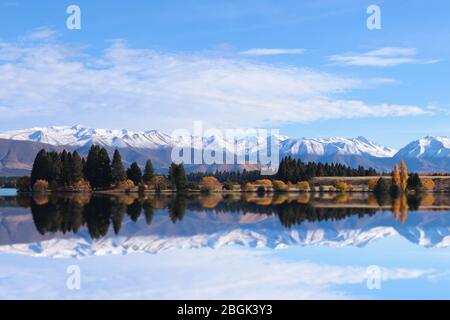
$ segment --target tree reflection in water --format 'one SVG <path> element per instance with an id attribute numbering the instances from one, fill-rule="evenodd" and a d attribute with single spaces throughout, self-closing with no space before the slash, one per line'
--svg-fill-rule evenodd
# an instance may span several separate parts
<path id="1" fill-rule="evenodd" d="M 126 215 L 136 223 L 143 214 L 147 224 L 151 224 L 155 210 L 164 210 L 173 223 L 178 223 L 182 222 L 186 212 L 212 212 L 218 214 L 226 213 L 231 214 L 257 214 L 271 216 L 277 216 L 282 225 L 287 228 L 307 222 L 316 222 L 329 220 L 334 221 L 343 219 L 353 216 L 361 217 L 383 211 L 391 210 L 395 219 L 402 223 L 407 219 L 408 211 L 418 210 L 423 205 L 432 206 L 436 199 L 431 195 L 413 195 L 400 197 L 396 199 L 380 198 L 349 194 L 345 195 L 327 195 L 313 196 L 309 194 L 280 194 L 269 196 L 247 193 L 249 194 L 175 195 L 150 195 L 144 196 L 124 195 L 118 196 L 71 194 L 73 195 L 44 195 L 32 197 L 20 196 L 16 198 L 16 205 L 30 208 L 37 230 L 42 234 L 58 232 L 67 233 L 77 233 L 82 227 L 86 227 L 92 239 L 98 239 L 106 235 L 111 227 L 115 234 L 119 234 Z"/>

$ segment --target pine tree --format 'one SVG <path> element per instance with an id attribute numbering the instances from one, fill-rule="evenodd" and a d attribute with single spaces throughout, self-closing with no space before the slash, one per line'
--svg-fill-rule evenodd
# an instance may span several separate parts
<path id="1" fill-rule="evenodd" d="M 60 156 L 57 152 L 53 151 L 52 151 L 48 153 L 49 165 L 49 176 L 47 181 L 53 186 L 54 185 L 58 185 L 61 180 L 62 169 L 62 165 Z"/>
<path id="2" fill-rule="evenodd" d="M 77 183 L 84 179 L 83 170 L 83 161 L 81 157 L 79 155 L 77 151 L 74 151 L 72 155 L 70 160 L 71 178 L 72 183 Z"/>
<path id="3" fill-rule="evenodd" d="M 101 148 L 99 154 L 98 160 L 99 160 L 98 164 L 98 168 L 99 180 L 100 184 L 99 186 L 103 188 L 107 188 L 111 186 L 112 182 L 111 171 L 111 162 L 108 154 L 105 148 Z"/>
<path id="4" fill-rule="evenodd" d="M 172 187 L 175 187 L 176 185 L 176 175 L 177 165 L 173 162 L 172 162 L 169 168 L 168 177 L 168 179 Z"/>
<path id="5" fill-rule="evenodd" d="M 48 153 L 43 149 L 41 150 L 40 150 L 35 159 L 33 165 L 31 173 L 31 185 L 35 185 L 33 184 L 38 180 L 44 180 L 48 181 L 49 179 L 49 162 Z"/>
<path id="6" fill-rule="evenodd" d="M 183 163 L 182 163 L 178 165 L 176 169 L 176 185 L 177 191 L 182 191 L 186 190 L 188 182 L 185 170 Z"/>
<path id="7" fill-rule="evenodd" d="M 121 156 L 118 150 L 115 150 L 111 167 L 111 171 L 112 183 L 117 185 L 120 182 L 124 181 L 128 178 L 127 177 L 122 161 Z"/>
<path id="8" fill-rule="evenodd" d="M 127 175 L 128 179 L 132 180 L 133 182 L 136 186 L 140 184 L 142 180 L 142 173 L 140 168 L 136 162 L 133 162 L 130 167 L 127 171 Z"/>
<path id="9" fill-rule="evenodd" d="M 146 163 L 144 171 L 143 178 L 144 183 L 149 184 L 150 184 L 152 180 L 154 175 L 154 171 L 152 163 L 151 159 L 150 161 L 149 159 Z"/>
<path id="10" fill-rule="evenodd" d="M 62 169 L 61 170 L 61 175 L 59 183 L 61 185 L 70 185 L 72 184 L 71 179 L 71 172 L 69 156 L 71 157 L 70 153 L 69 153 L 65 150 L 64 149 L 60 156 Z"/>
<path id="11" fill-rule="evenodd" d="M 86 177 L 93 188 L 106 188 L 110 187 L 112 183 L 111 172 L 110 159 L 106 149 L 99 147 L 101 146 L 93 145 L 90 149 L 87 157 L 86 164 Z"/>
<path id="12" fill-rule="evenodd" d="M 99 187 L 99 180 L 97 171 L 98 169 L 99 157 L 100 147 L 96 145 L 92 145 L 90 148 L 86 161 L 85 168 L 85 176 L 86 178 L 89 182 L 93 189 Z"/>

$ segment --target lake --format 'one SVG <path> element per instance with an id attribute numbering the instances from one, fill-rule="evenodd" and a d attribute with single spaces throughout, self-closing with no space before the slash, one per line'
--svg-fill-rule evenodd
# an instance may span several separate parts
<path id="1" fill-rule="evenodd" d="M 81 299 L 86 298 L 119 299 L 305 299 L 450 298 L 450 198 L 447 193 L 396 199 L 378 199 L 368 194 L 294 194 L 260 195 L 251 193 L 222 195 L 129 195 L 114 196 L 86 195 L 17 196 L 0 188 L 0 299 L 41 299 Z"/>

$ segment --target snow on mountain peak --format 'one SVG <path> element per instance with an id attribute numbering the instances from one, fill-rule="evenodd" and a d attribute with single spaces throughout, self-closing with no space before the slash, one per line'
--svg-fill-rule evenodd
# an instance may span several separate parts
<path id="1" fill-rule="evenodd" d="M 99 144 L 105 146 L 123 148 L 129 147 L 136 148 L 146 148 L 153 149 L 178 145 L 190 145 L 191 141 L 185 137 L 173 137 L 161 131 L 153 130 L 138 132 L 127 130 L 114 130 L 94 128 L 90 128 L 80 125 L 70 126 L 53 126 L 45 128 L 38 127 L 27 129 L 0 133 L 0 138 L 4 139 L 34 141 L 59 146 L 88 146 L 92 144 Z M 285 151 L 289 154 L 303 155 L 366 155 L 374 157 L 389 157 L 394 156 L 395 150 L 375 144 L 363 137 L 349 139 L 337 137 L 317 139 L 290 139 L 286 136 L 275 135 L 270 138 L 275 139 L 280 143 L 281 151 Z M 248 148 L 253 151 L 261 143 L 263 138 L 255 136 L 239 138 L 234 141 L 218 137 L 203 137 L 203 144 L 208 147 L 225 147 L 230 150 L 235 148 L 231 145 L 237 144 L 237 150 L 244 150 Z"/>
<path id="2" fill-rule="evenodd" d="M 403 148 L 397 153 L 397 157 L 406 159 L 411 158 L 422 158 L 426 159 L 441 158 L 450 158 L 450 138 L 442 136 L 428 136 L 421 139 L 412 142 Z"/>
<path id="3" fill-rule="evenodd" d="M 330 138 L 316 138 L 310 139 L 306 138 L 296 139 L 291 139 L 287 140 L 283 147 L 285 152 L 295 155 L 333 156 L 334 155 L 356 155 L 376 157 L 391 157 L 397 152 L 394 149 L 381 146 L 362 137 L 350 139 L 339 137 L 332 137 Z"/>

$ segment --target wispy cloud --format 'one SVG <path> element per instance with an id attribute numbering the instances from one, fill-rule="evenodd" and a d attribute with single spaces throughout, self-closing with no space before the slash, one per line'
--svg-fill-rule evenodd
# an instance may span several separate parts
<path id="1" fill-rule="evenodd" d="M 0 44 L 0 124 L 17 120 L 31 124 L 56 123 L 60 124 L 83 123 L 87 125 L 136 129 L 158 128 L 167 130 L 189 126 L 192 121 L 201 120 L 211 126 L 242 127 L 269 125 L 286 122 L 303 122 L 327 119 L 420 115 L 430 113 L 419 106 L 390 104 L 371 105 L 359 100 L 340 99 L 338 95 L 357 89 L 367 88 L 367 84 L 380 84 L 378 79 L 358 79 L 333 75 L 304 68 L 271 65 L 237 58 L 223 58 L 201 54 L 173 54 L 144 49 L 131 49 L 123 41 L 114 41 L 100 57 L 90 55 L 79 48 L 73 48 L 57 41 L 37 41 Z M 45 39 L 44 34 L 32 37 Z"/>
<path id="2" fill-rule="evenodd" d="M 34 30 L 23 37 L 22 36 L 21 40 L 28 41 L 50 40 L 55 38 L 57 34 L 57 32 L 49 28 L 45 27 L 39 27 Z"/>
<path id="3" fill-rule="evenodd" d="M 280 258 L 267 251 L 260 252 L 230 247 L 224 247 L 213 250 L 207 249 L 174 249 L 156 254 L 109 255 L 89 257 L 77 260 L 40 258 L 38 263 L 35 257 L 12 256 L 3 262 L 0 274 L 0 298 L 39 299 L 219 299 L 336 299 L 363 298 L 371 293 L 367 291 L 359 294 L 357 289 L 365 289 L 367 280 L 367 266 L 320 264 L 299 259 L 292 261 Z M 420 281 L 436 273 L 432 269 L 381 268 L 383 283 L 394 284 L 399 281 Z M 62 284 L 66 283 L 66 273 L 61 271 L 71 264 L 79 265 L 84 275 L 81 290 L 68 290 Z M 110 267 L 104 268 L 105 262 Z M 139 275 L 138 282 L 135 275 Z"/>
<path id="4" fill-rule="evenodd" d="M 255 48 L 244 51 L 241 52 L 242 55 L 253 56 L 265 56 L 280 55 L 284 55 L 301 54 L 305 52 L 305 50 L 300 48 L 291 49 L 273 48 Z"/>
<path id="5" fill-rule="evenodd" d="M 384 47 L 379 49 L 370 51 L 365 53 L 350 53 L 334 55 L 327 57 L 329 61 L 348 66 L 361 66 L 384 67 L 391 67 L 406 64 L 410 64 L 414 63 L 421 64 L 428 64 L 440 62 L 437 59 L 427 60 L 417 58 L 417 50 L 414 48 Z"/>

